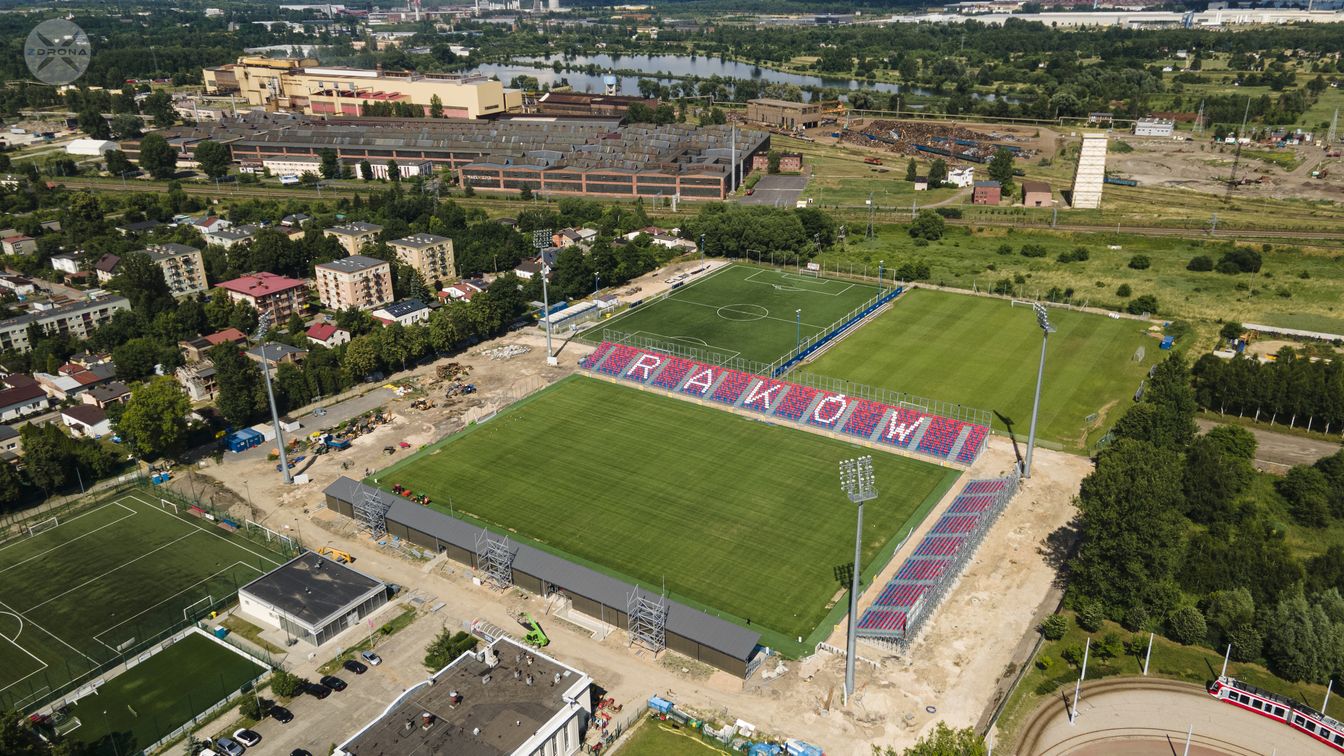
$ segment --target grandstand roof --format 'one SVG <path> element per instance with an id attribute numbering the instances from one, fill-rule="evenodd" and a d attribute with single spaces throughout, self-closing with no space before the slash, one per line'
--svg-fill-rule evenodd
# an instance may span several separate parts
<path id="1" fill-rule="evenodd" d="M 644 597 L 657 600 L 657 594 L 524 543 L 510 541 L 514 551 L 513 568 L 531 575 L 541 577 L 559 587 L 611 607 L 627 607 L 629 594 L 636 589 Z M 760 634 L 675 601 L 669 598 L 665 630 L 697 642 L 740 660 L 749 660 L 759 642 Z M 475 553 L 480 528 L 385 491 L 376 490 L 379 500 L 392 502 L 386 518 Z M 327 487 L 323 493 L 344 501 L 355 501 L 373 488 L 363 487 L 355 480 L 342 476 Z"/>

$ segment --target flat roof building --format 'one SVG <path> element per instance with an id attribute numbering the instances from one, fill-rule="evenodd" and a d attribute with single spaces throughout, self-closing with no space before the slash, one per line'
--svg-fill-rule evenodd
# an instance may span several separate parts
<path id="1" fill-rule="evenodd" d="M 1071 201 L 1073 207 L 1081 209 L 1099 209 L 1103 193 L 1108 146 L 1107 137 L 1104 133 L 1091 133 L 1083 135 L 1073 183 Z"/>
<path id="2" fill-rule="evenodd" d="M 1134 136 L 1163 137 L 1171 137 L 1174 132 L 1175 124 L 1174 120 L 1148 117 L 1150 118 L 1141 118 L 1136 121 L 1133 128 Z"/>
<path id="3" fill-rule="evenodd" d="M 787 129 L 804 128 L 818 125 L 823 118 L 823 103 L 807 103 L 765 98 L 747 100 L 746 117 L 747 121 L 779 126 Z"/>
<path id="4" fill-rule="evenodd" d="M 175 243 L 152 245 L 143 251 L 161 268 L 165 280 L 173 296 L 180 297 L 203 291 L 207 288 L 206 273 L 201 252 L 198 248 Z"/>
<path id="5" fill-rule="evenodd" d="M 130 310 L 129 300 L 120 296 L 103 296 L 44 309 L 36 310 L 0 321 L 0 351 L 12 350 L 27 353 L 31 348 L 28 336 L 30 326 L 35 325 L 43 331 L 71 335 L 81 340 L 88 338 L 97 328 L 110 319 L 117 310 Z"/>
<path id="6" fill-rule="evenodd" d="M 403 693 L 379 716 L 335 749 L 336 756 L 390 756 L 394 754 L 451 754 L 455 756 L 568 756 L 579 752 L 592 707 L 592 677 L 579 670 L 503 636 L 481 651 L 463 654 L 446 667 Z"/>
<path id="7" fill-rule="evenodd" d="M 457 279 L 453 241 L 450 238 L 426 233 L 420 233 L 390 242 L 390 246 L 402 262 L 416 270 L 427 284 L 446 283 Z"/>
<path id="8" fill-rule="evenodd" d="M 239 589 L 239 607 L 242 612 L 268 626 L 286 631 L 289 635 L 313 645 L 321 645 L 346 629 L 357 624 L 387 602 L 387 585 L 350 567 L 311 552 L 307 552 Z"/>
<path id="9" fill-rule="evenodd" d="M 376 242 L 378 234 L 382 232 L 382 227 L 375 224 L 356 221 L 328 228 L 323 231 L 324 236 L 335 238 L 348 255 L 357 255 L 365 245 Z"/>
<path id="10" fill-rule="evenodd" d="M 369 310 L 392 301 L 393 294 L 390 262 L 361 255 L 352 255 L 345 258 L 315 266 L 317 287 L 319 297 L 324 307 L 338 311 L 353 307 L 358 309 Z"/>
<path id="11" fill-rule="evenodd" d="M 1053 203 L 1051 186 L 1048 182 L 1033 180 L 1023 180 L 1021 184 L 1023 199 L 1023 205 L 1027 207 L 1050 207 Z"/>

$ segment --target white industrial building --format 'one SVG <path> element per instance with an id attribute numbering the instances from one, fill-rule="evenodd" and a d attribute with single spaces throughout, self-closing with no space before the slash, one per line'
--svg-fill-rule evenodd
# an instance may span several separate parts
<path id="1" fill-rule="evenodd" d="M 1151 118 L 1140 118 L 1135 123 L 1133 129 L 1134 135 L 1144 137 L 1171 137 L 1174 132 L 1175 124 L 1174 120 Z"/>
<path id="2" fill-rule="evenodd" d="M 82 138 L 73 140 L 66 145 L 66 153 L 70 155 L 100 157 L 107 152 L 119 150 L 119 146 L 116 142 L 104 140 Z"/>
<path id="3" fill-rule="evenodd" d="M 239 609 L 247 616 L 269 627 L 285 631 L 289 636 L 313 645 L 321 645 L 348 628 L 356 625 L 387 602 L 387 587 L 383 582 L 344 565 L 311 552 L 307 552 L 239 589 Z"/>
<path id="4" fill-rule="evenodd" d="M 1073 183 L 1072 204 L 1073 208 L 1090 209 L 1099 208 L 1104 184 L 1107 150 L 1107 136 L 1101 133 L 1083 134 L 1079 158 Z"/>

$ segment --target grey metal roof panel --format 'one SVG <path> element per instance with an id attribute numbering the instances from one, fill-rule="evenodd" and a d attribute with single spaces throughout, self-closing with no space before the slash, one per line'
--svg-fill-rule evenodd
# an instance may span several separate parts
<path id="1" fill-rule="evenodd" d="M 626 607 L 631 592 L 636 589 L 644 596 L 657 599 L 657 594 L 525 543 L 509 541 L 514 553 L 513 566 L 519 570 L 545 579 L 560 588 L 616 608 Z M 392 493 L 364 485 L 353 479 L 343 476 L 324 489 L 324 493 L 344 501 L 354 501 L 373 490 L 380 501 L 391 502 L 386 518 L 474 553 L 481 528 L 430 508 L 418 505 Z M 759 642 L 760 635 L 736 624 L 668 598 L 667 630 L 741 660 L 749 660 Z"/>

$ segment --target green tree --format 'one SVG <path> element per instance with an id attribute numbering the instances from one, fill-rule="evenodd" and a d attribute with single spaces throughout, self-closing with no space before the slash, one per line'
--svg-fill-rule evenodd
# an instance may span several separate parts
<path id="1" fill-rule="evenodd" d="M 940 188 L 946 182 L 948 174 L 947 165 L 945 161 L 941 158 L 935 158 L 930 165 L 928 179 L 928 185 L 930 189 Z"/>
<path id="2" fill-rule="evenodd" d="M 175 302 L 163 274 L 161 267 L 150 258 L 148 254 L 141 252 L 133 252 L 121 258 L 117 268 L 117 273 L 107 285 L 130 300 L 131 309 L 142 316 L 151 318 L 159 313 L 175 307 Z"/>
<path id="3" fill-rule="evenodd" d="M 1231 322 L 1224 323 L 1220 329 L 1219 335 L 1223 340 L 1232 341 L 1240 338 L 1245 330 L 1242 324 L 1238 322 Z"/>
<path id="4" fill-rule="evenodd" d="M 453 632 L 445 627 L 427 648 L 424 663 L 427 669 L 437 672 L 450 664 L 463 654 L 473 650 L 477 644 L 476 638 L 463 631 Z"/>
<path id="5" fill-rule="evenodd" d="M 437 93 L 431 96 L 429 112 L 431 118 L 443 118 L 443 104 L 441 99 Z"/>
<path id="6" fill-rule="evenodd" d="M 1038 629 L 1042 636 L 1047 640 L 1058 640 L 1064 636 L 1068 628 L 1067 620 L 1064 615 L 1058 614 L 1052 614 L 1043 620 Z"/>
<path id="7" fill-rule="evenodd" d="M 901 756 L 985 756 L 988 749 L 983 739 L 975 733 L 973 728 L 952 729 L 945 723 L 940 721 L 932 732 L 901 752 Z M 897 756 L 895 749 L 889 747 L 880 752 L 880 756 Z M 879 756 L 875 745 L 875 756 Z"/>
<path id="8" fill-rule="evenodd" d="M 374 178 L 371 162 L 366 159 L 359 162 L 360 170 L 360 175 L 363 180 L 370 181 Z"/>
<path id="9" fill-rule="evenodd" d="M 216 370 L 216 378 L 219 389 L 216 405 L 226 420 L 234 426 L 246 426 L 260 416 L 263 403 L 262 377 L 257 363 L 245 356 L 235 344 L 222 344 L 209 350 L 208 354 Z"/>
<path id="10" fill-rule="evenodd" d="M 121 150 L 112 150 L 105 153 L 106 168 L 109 173 L 113 175 L 123 175 L 131 172 L 135 170 L 134 166 L 129 160 L 125 152 Z"/>
<path id="11" fill-rule="evenodd" d="M 1244 625 L 1253 623 L 1255 619 L 1255 603 L 1248 589 L 1243 586 L 1232 589 L 1216 591 L 1209 594 L 1203 602 L 1205 619 L 1214 641 L 1219 645 L 1226 644 L 1229 634 Z"/>
<path id="12" fill-rule="evenodd" d="M 1128 313 L 1137 315 L 1152 314 L 1158 312 L 1158 300 L 1154 295 L 1146 294 L 1138 297 L 1129 302 L 1125 309 Z"/>
<path id="13" fill-rule="evenodd" d="M 1168 637 L 1180 643 L 1187 645 L 1206 642 L 1208 630 L 1204 616 L 1197 608 L 1190 606 L 1185 606 L 1177 609 L 1167 618 L 1166 627 Z"/>
<path id="14" fill-rule="evenodd" d="M 320 159 L 320 165 L 319 169 L 322 177 L 328 179 L 340 179 L 342 172 L 341 164 L 336 150 L 329 148 L 323 148 L 317 151 Z"/>
<path id="15" fill-rule="evenodd" d="M 354 337 L 346 347 L 342 360 L 342 367 L 352 379 L 361 380 L 366 376 L 378 371 L 381 365 L 378 339 L 374 333 Z"/>
<path id="16" fill-rule="evenodd" d="M 1324 678 L 1335 668 L 1337 641 L 1337 630 L 1326 615 L 1322 607 L 1311 605 L 1299 590 L 1296 594 L 1288 597 L 1279 602 L 1266 623 L 1265 655 L 1271 670 L 1277 675 L 1291 681 L 1317 681 Z"/>
<path id="17" fill-rule="evenodd" d="M 593 271 L 587 257 L 576 244 L 561 250 L 557 255 L 551 277 L 552 292 L 555 296 L 566 297 L 580 296 L 592 291 L 593 283 Z"/>
<path id="18" fill-rule="evenodd" d="M 116 138 L 121 140 L 140 138 L 143 133 L 143 122 L 141 118 L 133 114 L 127 113 L 121 113 L 113 117 L 111 124 L 111 129 Z"/>
<path id="19" fill-rule="evenodd" d="M 207 139 L 195 146 L 194 155 L 199 166 L 210 179 L 219 179 L 226 175 L 232 160 L 230 148 L 226 145 L 212 140 Z"/>
<path id="20" fill-rule="evenodd" d="M 169 145 L 163 136 L 157 133 L 148 133 L 141 140 L 140 167 L 148 172 L 156 179 L 164 179 L 171 178 L 176 172 L 177 150 Z"/>
<path id="21" fill-rule="evenodd" d="M 1305 465 L 1299 465 L 1291 468 L 1283 478 L 1276 482 L 1275 487 L 1288 503 L 1293 519 L 1303 525 L 1314 527 L 1322 527 L 1328 522 L 1330 498 L 1330 485 L 1325 475 L 1317 468 Z"/>
<path id="22" fill-rule="evenodd" d="M 154 374 L 156 366 L 165 360 L 165 351 L 177 352 L 176 348 L 166 349 L 159 339 L 149 336 L 143 336 L 130 339 L 112 350 L 113 360 L 116 366 L 117 377 L 124 381 L 135 381 Z"/>
<path id="23" fill-rule="evenodd" d="M 911 158 L 908 163 L 906 168 L 905 181 L 913 183 L 918 176 L 917 169 L 917 165 L 915 159 Z"/>
<path id="24" fill-rule="evenodd" d="M 770 150 L 767 154 L 767 173 L 772 174 L 778 174 L 780 169 L 781 153 L 777 150 Z"/>
<path id="25" fill-rule="evenodd" d="M 1250 460 L 1224 453 L 1217 438 L 1213 439 L 1206 435 L 1198 438 L 1192 443 L 1186 456 L 1186 466 L 1184 478 L 1184 490 L 1188 508 L 1187 513 L 1195 522 L 1206 523 L 1232 520 L 1234 500 L 1247 489 L 1255 475 Z"/>
<path id="26" fill-rule="evenodd" d="M 24 483 L 23 479 L 15 467 L 9 464 L 0 464 L 0 511 L 14 511 L 22 500 Z"/>
<path id="27" fill-rule="evenodd" d="M 192 410 L 189 400 L 176 380 L 170 376 L 156 376 L 135 390 L 116 424 L 118 431 L 138 454 L 145 457 L 172 456 L 183 450 L 188 434 L 187 414 Z"/>
<path id="28" fill-rule="evenodd" d="M 281 669 L 276 669 L 271 678 L 271 689 L 278 696 L 285 698 L 291 698 L 299 693 L 307 681 L 303 678 Z"/>
<path id="29" fill-rule="evenodd" d="M 1151 264 L 1150 259 L 1144 255 L 1133 255 L 1127 264 L 1129 268 L 1137 270 L 1144 270 L 1149 268 Z"/>
<path id="30" fill-rule="evenodd" d="M 43 756 L 49 752 L 43 742 L 27 725 L 28 720 L 22 712 L 10 710 L 0 710 L 0 752 L 8 756 Z"/>
<path id="31" fill-rule="evenodd" d="M 30 480 L 48 496 L 66 485 L 69 479 L 66 474 L 71 468 L 71 456 L 68 449 L 68 439 L 55 424 L 36 425 L 29 423 L 20 427 L 20 434 L 23 446 L 25 470 Z"/>
<path id="32" fill-rule="evenodd" d="M 1014 188 L 1013 155 L 1009 150 L 1001 148 L 993 155 L 988 167 L 988 174 L 991 180 L 999 181 L 1004 196 L 1009 196 Z"/>
<path id="33" fill-rule="evenodd" d="M 89 106 L 80 111 L 77 118 L 79 129 L 87 134 L 90 139 L 107 140 L 111 138 L 112 134 L 110 126 L 97 107 Z"/>
<path id="34" fill-rule="evenodd" d="M 156 127 L 165 128 L 173 125 L 177 120 L 177 114 L 173 104 L 171 95 L 164 90 L 156 90 L 143 100 L 142 109 L 143 113 L 152 117 Z"/>
<path id="35" fill-rule="evenodd" d="M 1254 460 L 1258 445 L 1254 434 L 1248 429 L 1242 427 L 1230 425 L 1218 425 L 1208 431 L 1203 437 L 1224 455 L 1249 462 Z"/>
<path id="36" fill-rule="evenodd" d="M 389 159 L 386 164 L 389 181 L 398 182 L 401 180 L 401 174 L 397 162 L 393 159 Z"/>
<path id="37" fill-rule="evenodd" d="M 932 241 L 941 239 L 946 230 L 946 223 L 942 216 L 932 210 L 921 210 L 909 227 L 909 233 L 912 238 Z"/>

